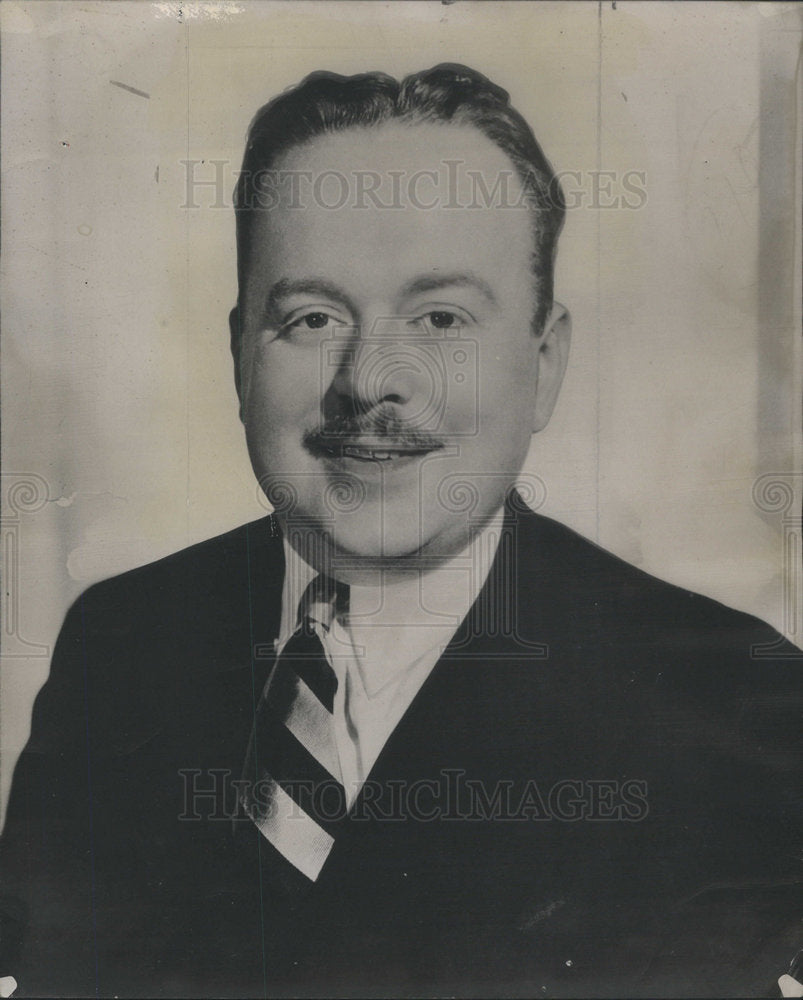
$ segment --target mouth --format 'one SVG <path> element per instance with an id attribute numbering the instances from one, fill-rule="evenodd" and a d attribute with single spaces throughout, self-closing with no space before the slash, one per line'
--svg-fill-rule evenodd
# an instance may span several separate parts
<path id="1" fill-rule="evenodd" d="M 346 439 L 341 441 L 321 443 L 320 452 L 322 456 L 331 459 L 352 459 L 360 462 L 389 463 L 417 458 L 443 447 L 440 443 L 415 444 L 401 443 L 385 440 L 373 440 L 372 439 Z"/>

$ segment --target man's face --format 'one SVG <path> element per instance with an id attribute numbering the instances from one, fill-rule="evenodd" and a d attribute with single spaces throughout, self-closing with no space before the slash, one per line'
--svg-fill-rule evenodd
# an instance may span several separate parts
<path id="1" fill-rule="evenodd" d="M 439 560 L 459 551 L 498 508 L 524 461 L 532 433 L 546 423 L 563 373 L 568 333 L 558 322 L 536 338 L 531 327 L 535 306 L 530 259 L 533 247 L 530 210 L 520 205 L 520 183 L 507 156 L 476 129 L 455 126 L 390 124 L 376 128 L 346 130 L 290 150 L 278 165 L 285 178 L 293 171 L 305 182 L 301 199 L 288 183 L 277 187 L 281 202 L 257 213 L 252 225 L 249 265 L 237 314 L 232 314 L 240 347 L 235 353 L 242 417 L 253 467 L 286 530 L 298 529 L 322 548 L 306 547 L 302 555 L 343 579 L 358 582 L 371 567 L 402 568 L 424 556 Z M 355 191 L 358 171 L 377 173 L 389 193 L 394 171 L 404 187 L 418 171 L 435 171 L 443 182 L 445 161 L 460 160 L 464 188 L 449 193 L 429 176 L 413 193 L 419 208 L 405 199 L 401 208 L 390 208 L 387 193 L 373 200 Z M 469 208 L 472 198 L 466 180 L 469 171 L 479 171 L 489 192 L 500 174 L 508 175 L 508 203 Z M 338 208 L 343 190 L 336 174 L 349 185 L 349 198 Z M 314 182 L 326 172 L 330 186 Z"/>

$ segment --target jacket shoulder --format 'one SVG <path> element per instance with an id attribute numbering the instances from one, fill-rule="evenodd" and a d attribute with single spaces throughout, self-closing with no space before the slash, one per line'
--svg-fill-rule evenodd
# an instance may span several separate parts
<path id="1" fill-rule="evenodd" d="M 69 609 L 54 652 L 50 677 L 51 683 L 87 670 L 100 691 L 126 678 L 139 689 L 167 684 L 170 676 L 201 676 L 227 669 L 232 661 L 249 657 L 249 648 L 270 638 L 279 616 L 283 568 L 282 539 L 273 535 L 267 518 L 243 526 L 95 584 L 82 593 Z"/>
<path id="2" fill-rule="evenodd" d="M 525 558 L 525 576 L 538 577 L 552 589 L 559 588 L 562 595 L 557 601 L 569 609 L 578 627 L 585 619 L 597 633 L 604 626 L 603 634 L 622 635 L 652 644 L 658 641 L 677 647 L 685 642 L 715 647 L 725 641 L 762 645 L 769 643 L 775 645 L 777 657 L 803 658 L 803 654 L 771 626 L 754 615 L 731 608 L 712 598 L 661 579 L 631 564 L 559 522 L 542 515 L 533 514 L 523 517 L 519 554 Z"/>
<path id="3" fill-rule="evenodd" d="M 59 740 L 76 742 L 86 738 L 80 721 L 92 717 L 91 736 L 98 745 L 136 742 L 137 733 L 156 726 L 206 685 L 249 666 L 257 648 L 270 642 L 277 628 L 283 572 L 282 540 L 272 535 L 268 519 L 262 519 L 92 585 L 78 597 L 68 611 L 54 650 L 49 678 L 35 701 L 30 749 L 42 749 Z"/>
<path id="4" fill-rule="evenodd" d="M 197 600 L 205 596 L 219 596 L 232 584 L 246 584 L 252 573 L 275 561 L 281 549 L 280 539 L 273 536 L 269 518 L 264 518 L 240 526 L 220 535 L 197 543 L 151 562 L 97 582 L 86 589 L 75 602 L 94 609 L 110 611 L 124 602 L 127 606 L 149 604 L 156 610 L 163 606 L 166 598 L 171 605 L 182 593 Z"/>
<path id="5" fill-rule="evenodd" d="M 790 755 L 799 757 L 799 726 L 803 711 L 803 652 L 760 618 L 725 606 L 713 599 L 659 579 L 631 565 L 554 520 L 536 515 L 524 518 L 520 551 L 525 554 L 525 618 L 529 608 L 543 620 L 551 646 L 570 662 L 580 663 L 586 678 L 592 664 L 595 676 L 590 686 L 625 691 L 641 689 L 649 705 L 650 718 L 668 720 L 680 714 L 728 723 L 735 740 L 767 746 L 784 745 Z"/>

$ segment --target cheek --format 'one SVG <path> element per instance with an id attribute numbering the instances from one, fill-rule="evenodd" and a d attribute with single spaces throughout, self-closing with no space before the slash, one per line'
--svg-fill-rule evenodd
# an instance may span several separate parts
<path id="1" fill-rule="evenodd" d="M 528 422 L 527 414 L 534 404 L 538 370 L 537 354 L 532 341 L 509 338 L 499 342 L 495 349 L 491 346 L 481 354 L 479 375 L 481 416 L 483 421 L 495 426 L 501 425 L 517 427 L 523 421 Z"/>
<path id="2" fill-rule="evenodd" d="M 243 376 L 244 410 L 246 422 L 252 435 L 271 436 L 279 429 L 290 425 L 298 427 L 304 424 L 304 417 L 310 413 L 314 419 L 318 397 L 315 372 L 307 365 L 297 363 L 278 345 L 273 343 L 265 346 L 251 357 Z"/>

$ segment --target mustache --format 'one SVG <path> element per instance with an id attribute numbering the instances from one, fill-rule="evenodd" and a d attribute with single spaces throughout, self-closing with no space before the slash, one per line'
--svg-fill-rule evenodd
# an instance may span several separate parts
<path id="1" fill-rule="evenodd" d="M 400 419 L 397 415 L 386 410 L 379 409 L 361 414 L 334 414 L 318 427 L 306 431 L 302 438 L 303 445 L 314 455 L 329 455 L 366 437 L 370 438 L 390 450 L 428 451 L 444 447 L 444 442 L 436 436 Z"/>

